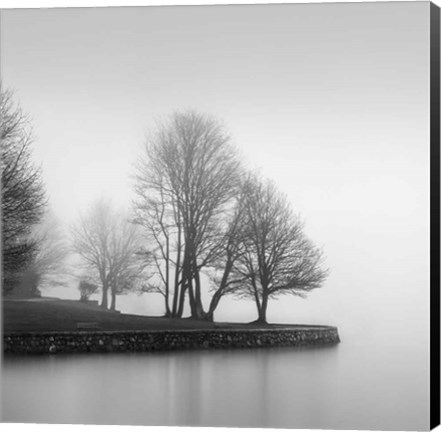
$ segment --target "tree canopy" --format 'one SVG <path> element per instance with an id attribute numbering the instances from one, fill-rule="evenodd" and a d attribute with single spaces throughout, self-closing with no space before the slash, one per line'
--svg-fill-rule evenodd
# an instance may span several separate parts
<path id="1" fill-rule="evenodd" d="M 42 218 L 46 204 L 46 196 L 40 168 L 35 165 L 32 159 L 32 130 L 29 120 L 18 105 L 14 102 L 12 93 L 2 88 L 0 83 L 0 139 L 1 155 L 0 162 L 1 166 L 2 222 L 2 253 L 4 278 L 3 288 L 4 292 L 12 290 L 18 284 L 21 272 L 30 264 L 36 252 L 37 245 L 30 237 L 33 228 Z"/>
<path id="2" fill-rule="evenodd" d="M 102 285 L 102 300 L 101 306 L 108 309 L 108 296 L 110 291 L 112 300 L 110 308 L 115 310 L 116 295 L 134 286 L 135 280 L 142 276 L 142 268 L 137 254 L 139 250 L 139 238 L 136 226 L 122 213 L 116 211 L 108 200 L 101 198 L 93 203 L 86 213 L 80 216 L 78 220 L 72 227 L 73 250 L 80 256 L 91 272 L 97 275 Z"/>
<path id="3" fill-rule="evenodd" d="M 256 175 L 250 175 L 244 187 L 244 220 L 242 226 L 242 244 L 243 250 L 236 262 L 235 269 L 244 279 L 237 288 L 236 293 L 241 296 L 250 297 L 255 301 L 258 313 L 258 321 L 266 322 L 266 314 L 269 299 L 288 294 L 304 297 L 307 293 L 321 286 L 327 275 L 327 270 L 323 268 L 323 254 L 305 235 L 303 231 L 303 225 L 298 216 L 293 213 L 291 206 L 285 195 L 281 193 L 271 181 L 263 179 Z"/>
<path id="4" fill-rule="evenodd" d="M 152 251 L 158 271 L 162 276 L 167 312 L 181 317 L 184 299 L 187 292 L 192 316 L 199 319 L 206 317 L 201 297 L 201 270 L 207 267 L 216 259 L 223 236 L 222 229 L 226 210 L 231 206 L 238 189 L 241 173 L 241 164 L 229 136 L 220 122 L 213 118 L 193 111 L 174 114 L 149 137 L 146 144 L 144 156 L 140 158 L 136 168 L 135 183 L 137 221 L 146 228 L 153 238 L 155 246 Z M 171 308 L 167 300 L 172 290 L 174 294 Z M 174 276 L 172 285 L 170 274 Z"/>

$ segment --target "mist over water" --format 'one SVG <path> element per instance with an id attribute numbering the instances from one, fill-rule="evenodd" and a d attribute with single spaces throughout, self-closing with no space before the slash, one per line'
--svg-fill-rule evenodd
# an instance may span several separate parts
<path id="1" fill-rule="evenodd" d="M 391 341 L 384 340 L 373 343 L 345 341 L 338 346 L 302 349 L 247 350 L 104 355 L 6 358 L 3 365 L 2 378 L 3 422 L 21 422 L 202 426 L 263 427 L 333 429 L 421 430 L 428 428 L 428 398 L 424 373 L 418 363 L 426 360 L 424 352 L 413 346 L 411 355 L 409 347 L 398 344 L 390 351 Z"/>

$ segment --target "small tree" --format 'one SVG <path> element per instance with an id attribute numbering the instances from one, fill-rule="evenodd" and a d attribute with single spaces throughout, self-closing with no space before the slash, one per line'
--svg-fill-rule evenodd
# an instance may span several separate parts
<path id="1" fill-rule="evenodd" d="M 237 287 L 237 291 L 240 295 L 251 298 L 255 301 L 258 313 L 258 322 L 266 323 L 267 308 L 269 299 L 288 294 L 305 297 L 308 292 L 321 286 L 327 275 L 327 271 L 322 267 L 323 261 L 322 252 L 303 234 L 303 227 L 298 217 L 294 215 L 287 199 L 270 181 L 262 180 L 256 176 L 250 176 L 245 187 L 245 216 L 242 235 L 243 250 L 235 265 L 235 270 L 247 281 L 241 287 Z"/>
<path id="2" fill-rule="evenodd" d="M 74 250 L 97 275 L 102 284 L 102 298 L 101 307 L 108 309 L 108 300 L 109 290 L 112 295 L 111 309 L 115 309 L 116 295 L 121 292 L 121 288 L 129 278 L 129 274 L 136 274 L 138 261 L 137 252 L 139 248 L 138 237 L 136 228 L 123 214 L 116 212 L 108 201 L 101 199 L 93 204 L 87 213 L 81 215 L 78 221 L 72 228 L 73 246 Z"/>
<path id="3" fill-rule="evenodd" d="M 78 289 L 80 293 L 80 301 L 85 302 L 89 301 L 90 296 L 97 292 L 99 288 L 98 285 L 95 284 L 87 280 L 83 279 L 79 281 Z"/>
<path id="4" fill-rule="evenodd" d="M 47 213 L 43 220 L 39 224 L 35 226 L 29 238 L 35 246 L 35 252 L 31 262 L 23 272 L 20 285 L 17 290 L 22 295 L 27 297 L 41 294 L 40 287 L 49 286 L 58 286 L 63 284 L 63 277 L 66 272 L 65 261 L 68 255 L 68 247 L 65 240 L 64 234 L 58 222 L 54 216 Z"/>

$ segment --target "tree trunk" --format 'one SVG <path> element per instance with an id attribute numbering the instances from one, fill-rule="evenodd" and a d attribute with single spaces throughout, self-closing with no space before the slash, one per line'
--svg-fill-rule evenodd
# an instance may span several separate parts
<path id="1" fill-rule="evenodd" d="M 193 285 L 191 276 L 187 282 L 187 284 L 189 295 L 189 301 L 190 305 L 191 315 L 193 318 L 196 314 L 196 304 L 195 300 L 194 295 Z"/>
<path id="2" fill-rule="evenodd" d="M 194 261 L 193 266 L 194 264 L 194 268 L 195 292 L 195 304 L 194 315 L 192 314 L 193 318 L 198 319 L 204 319 L 205 315 L 201 299 L 201 287 L 199 271 L 196 267 L 196 263 Z"/>
<path id="3" fill-rule="evenodd" d="M 175 317 L 178 311 L 178 303 L 180 288 L 179 280 L 180 272 L 181 247 L 181 228 L 179 223 L 178 226 L 178 239 L 177 252 L 175 272 L 174 285 L 174 293 L 173 298 L 172 313 Z"/>
<path id="4" fill-rule="evenodd" d="M 181 284 L 181 288 L 180 293 L 178 308 L 176 313 L 176 317 L 181 318 L 183 314 L 184 305 L 185 301 L 186 288 L 187 288 L 185 284 Z"/>
<path id="5" fill-rule="evenodd" d="M 222 296 L 221 292 L 220 291 L 216 291 L 211 300 L 208 312 L 206 314 L 206 319 L 210 320 L 208 321 L 213 321 L 214 311 L 215 311 Z"/>
<path id="6" fill-rule="evenodd" d="M 266 317 L 267 311 L 268 299 L 267 295 L 263 295 L 262 298 L 262 300 L 260 308 L 258 310 L 258 318 L 256 322 L 263 323 L 261 324 L 266 324 L 267 322 Z"/>
<path id="7" fill-rule="evenodd" d="M 171 311 L 169 307 L 168 301 L 167 300 L 167 296 L 165 299 L 165 317 L 171 317 L 172 315 Z"/>
<path id="8" fill-rule="evenodd" d="M 199 320 L 201 320 L 205 318 L 205 314 L 203 310 L 203 308 L 200 302 L 199 302 L 195 304 L 195 308 L 193 313 L 192 314 L 192 318 Z"/>
<path id="9" fill-rule="evenodd" d="M 213 321 L 214 315 L 214 313 L 218 305 L 220 300 L 224 294 L 223 290 L 224 286 L 225 285 L 221 284 L 220 288 L 215 292 L 210 302 L 209 309 L 207 313 L 205 315 L 205 319 L 209 321 Z"/>
<path id="10" fill-rule="evenodd" d="M 177 316 L 178 314 L 178 308 L 180 295 L 182 288 L 179 283 L 175 281 L 175 285 L 173 295 L 173 299 L 172 308 L 171 312 L 173 317 Z"/>
<path id="11" fill-rule="evenodd" d="M 192 256 L 192 273 L 195 284 L 194 288 L 195 298 L 196 305 L 201 305 L 201 286 L 200 279 L 199 270 L 197 267 L 196 258 Z"/>
<path id="12" fill-rule="evenodd" d="M 188 289 L 189 297 L 189 303 L 191 311 L 191 315 L 193 315 L 195 306 L 194 295 L 192 283 L 191 264 L 189 249 L 189 245 L 185 244 L 184 249 L 184 253 L 182 267 L 182 285 L 180 301 L 180 309 L 184 296 L 184 291 Z"/>
<path id="13" fill-rule="evenodd" d="M 209 322 L 213 322 L 214 320 L 214 314 L 210 311 L 209 311 L 204 314 L 204 320 Z"/>
<path id="14" fill-rule="evenodd" d="M 176 316 L 178 311 L 178 307 L 180 295 L 180 287 L 179 282 L 175 281 L 173 296 L 172 311 L 172 316 Z"/>
<path id="15" fill-rule="evenodd" d="M 189 302 L 191 311 L 191 315 L 193 316 L 195 315 L 196 305 L 194 293 L 193 284 L 192 277 L 193 279 L 190 255 L 186 249 L 184 256 L 183 267 L 183 282 L 188 290 L 189 296 Z"/>
<path id="16" fill-rule="evenodd" d="M 166 273 L 165 294 L 165 303 L 166 315 L 170 317 L 171 311 L 170 313 L 169 301 L 170 279 L 170 256 L 169 243 L 169 239 L 167 235 L 166 240 Z"/>
<path id="17" fill-rule="evenodd" d="M 116 309 L 116 290 L 112 288 L 111 293 L 111 304 L 110 309 L 113 311 L 117 310 Z"/>
<path id="18" fill-rule="evenodd" d="M 103 282 L 102 293 L 102 301 L 100 306 L 105 309 L 109 308 L 108 307 L 108 286 L 107 282 Z"/>
<path id="19" fill-rule="evenodd" d="M 217 291 L 216 291 L 211 300 L 208 312 L 204 314 L 204 319 L 211 322 L 214 320 L 214 312 L 217 307 L 222 295 L 219 290 Z"/>
<path id="20" fill-rule="evenodd" d="M 229 259 L 226 263 L 224 273 L 221 281 L 219 287 L 214 294 L 210 302 L 209 309 L 205 315 L 205 319 L 209 321 L 213 321 L 214 312 L 218 305 L 220 300 L 224 294 L 226 286 L 227 286 L 228 278 L 233 266 L 233 260 Z"/>

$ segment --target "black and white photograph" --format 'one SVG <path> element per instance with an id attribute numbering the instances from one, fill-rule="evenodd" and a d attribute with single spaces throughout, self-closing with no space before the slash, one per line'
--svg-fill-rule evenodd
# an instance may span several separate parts
<path id="1" fill-rule="evenodd" d="M 439 123 L 440 13 L 437 4 L 425 1 L 391 2 L 183 5 L 1 8 L 0 12 L 1 264 L 1 423 L 31 424 L 424 431 L 439 425 Z"/>

